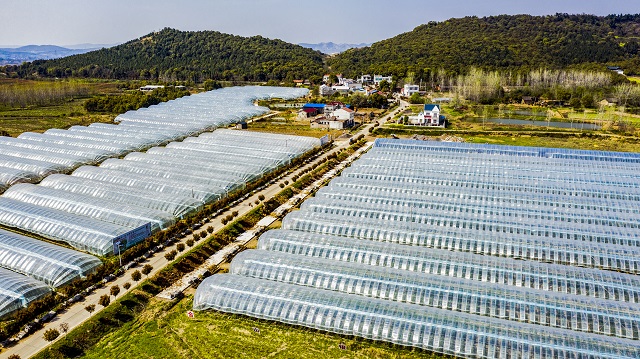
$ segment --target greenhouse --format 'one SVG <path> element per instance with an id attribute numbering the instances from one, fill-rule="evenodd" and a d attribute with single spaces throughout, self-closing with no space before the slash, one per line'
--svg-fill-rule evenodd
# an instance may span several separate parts
<path id="1" fill-rule="evenodd" d="M 30 159 L 13 156 L 3 153 L 0 156 L 0 168 L 12 168 L 33 173 L 41 178 L 43 178 L 51 174 L 67 170 L 67 167 L 57 164 L 53 164 L 40 160 Z"/>
<path id="2" fill-rule="evenodd" d="M 209 277 L 197 289 L 193 308 L 219 310 L 421 348 L 462 357 L 479 358 L 637 358 L 640 353 L 640 154 L 399 140 L 377 140 L 372 149 L 283 220 L 281 229 L 268 231 L 260 236 L 257 250 L 244 252 L 233 260 L 229 274 Z"/>
<path id="3" fill-rule="evenodd" d="M 309 90 L 304 89 L 258 86 L 226 88 L 185 97 L 123 114 L 115 118 L 119 125 L 103 124 L 98 123 L 87 126 L 72 126 L 69 130 L 51 129 L 41 133 L 24 132 L 16 138 L 6 137 L 0 138 L 0 187 L 0 193 L 15 183 L 36 182 L 53 173 L 67 173 L 83 165 L 97 164 L 108 158 L 120 157 L 135 151 L 142 151 L 154 146 L 163 145 L 221 127 L 268 112 L 267 108 L 254 106 L 252 101 L 274 97 L 283 98 L 295 98 L 305 95 Z M 297 144 L 299 140 L 291 139 L 284 140 Z"/>
<path id="4" fill-rule="evenodd" d="M 21 150 L 25 149 L 28 150 L 39 151 L 43 153 L 63 158 L 81 161 L 85 164 L 96 164 L 110 157 L 109 151 L 101 149 L 73 146 L 73 145 L 54 143 L 44 143 L 41 141 L 35 141 L 22 138 L 0 137 L 0 144 L 11 146 Z"/>
<path id="5" fill-rule="evenodd" d="M 283 221 L 282 228 L 317 233 L 339 235 L 353 238 L 375 240 L 409 245 L 468 252 L 479 254 L 549 262 L 554 263 L 612 270 L 634 274 L 640 274 L 640 248 L 614 245 L 610 243 L 596 243 L 583 239 L 535 238 L 520 238 L 509 233 L 491 235 L 480 232 L 481 225 L 465 226 L 464 230 L 447 230 L 443 222 L 423 226 L 415 225 L 410 222 L 395 223 L 363 217 L 346 217 L 299 211 L 289 214 Z M 535 229 L 530 231 L 536 233 Z"/>
<path id="6" fill-rule="evenodd" d="M 159 178 L 149 175 L 138 174 L 98 167 L 88 166 L 83 166 L 73 172 L 72 176 L 115 184 L 125 187 L 131 187 L 148 191 L 152 191 L 168 194 L 190 196 L 204 203 L 210 203 L 219 199 L 225 196 L 230 188 L 215 187 L 209 186 L 199 183 L 193 182 L 187 183 L 177 179 L 163 178 Z"/>
<path id="7" fill-rule="evenodd" d="M 140 109 L 136 111 L 130 111 L 116 117 L 115 121 L 122 125 L 144 127 L 150 126 L 160 129 L 172 128 L 181 131 L 174 140 L 196 135 L 200 133 L 222 127 L 268 112 L 268 108 L 254 106 L 252 102 L 259 99 L 277 98 L 290 99 L 304 96 L 308 91 L 307 89 L 258 86 L 246 86 L 226 88 L 197 94 L 152 106 L 146 109 Z"/>
<path id="8" fill-rule="evenodd" d="M 155 147 L 157 148 L 152 148 L 145 153 L 148 155 L 158 155 L 163 157 L 170 161 L 178 161 L 182 160 L 195 162 L 196 163 L 200 162 L 207 166 L 208 163 L 217 164 L 222 168 L 226 168 L 232 165 L 246 166 L 247 170 L 245 171 L 258 171 L 253 173 L 257 175 L 261 173 L 265 173 L 274 168 L 271 163 L 266 163 L 261 158 L 253 157 L 243 157 L 241 162 L 234 156 L 223 156 L 214 157 L 204 152 L 197 152 L 188 150 L 162 147 Z"/>
<path id="9" fill-rule="evenodd" d="M 226 173 L 214 172 L 209 172 L 202 169 L 193 169 L 187 172 L 185 168 L 181 167 L 175 168 L 177 170 L 168 170 L 166 165 L 153 164 L 116 159 L 109 159 L 101 164 L 100 168 L 112 169 L 119 171 L 165 179 L 183 181 L 187 187 L 191 183 L 197 183 L 216 188 L 235 188 L 242 185 L 244 181 L 236 175 Z"/>
<path id="10" fill-rule="evenodd" d="M 20 148 L 4 144 L 0 144 L 0 149 L 1 153 L 10 156 L 40 161 L 49 163 L 52 165 L 60 165 L 67 169 L 78 167 L 84 163 L 84 159 L 80 156 L 65 155 L 64 157 L 60 157 L 55 154 L 35 149 Z"/>
<path id="11" fill-rule="evenodd" d="M 112 142 L 97 142 L 91 139 L 85 138 L 79 139 L 62 137 L 58 136 L 37 133 L 25 132 L 16 137 L 19 139 L 31 140 L 35 142 L 40 142 L 47 145 L 50 144 L 59 144 L 106 151 L 108 157 L 121 156 L 135 150 L 135 147 L 130 145 L 125 145 Z"/>
<path id="12" fill-rule="evenodd" d="M 502 284 L 512 287 L 522 287 L 640 304 L 640 277 L 621 273 L 580 267 L 576 267 L 490 256 L 390 243 L 367 241 L 355 241 L 351 238 L 283 230 L 271 230 L 262 235 L 258 243 L 258 249 L 347 262 L 360 263 L 379 267 L 400 269 L 430 275 L 438 275 L 470 279 L 483 282 Z"/>
<path id="13" fill-rule="evenodd" d="M 63 211 L 127 227 L 136 228 L 151 223 L 151 231 L 155 232 L 167 228 L 175 222 L 174 217 L 168 213 L 150 209 L 131 204 L 127 205 L 120 202 L 96 198 L 80 194 L 70 193 L 66 191 L 29 184 L 20 184 L 12 187 L 2 196 L 4 197 L 31 204 Z"/>
<path id="14" fill-rule="evenodd" d="M 32 301 L 42 298 L 51 292 L 51 288 L 44 283 L 20 274 L 1 268 L 0 269 L 0 318 L 4 317 L 19 309 L 27 307 Z"/>
<path id="15" fill-rule="evenodd" d="M 144 230 L 149 224 L 136 228 L 122 226 L 62 211 L 14 200 L 3 196 L 0 200 L 0 224 L 36 234 L 46 238 L 67 243 L 73 247 L 97 255 L 106 255 L 113 254 L 114 240 L 121 238 L 129 238 L 132 244 L 150 236 L 150 228 Z"/>
<path id="16" fill-rule="evenodd" d="M 225 173 L 238 176 L 244 181 L 249 181 L 262 175 L 265 165 L 259 161 L 252 163 L 244 160 L 242 164 L 238 164 L 236 160 L 230 159 L 217 158 L 208 160 L 203 158 L 185 155 L 184 157 L 176 156 L 169 156 L 170 152 L 164 152 L 165 155 L 158 153 L 141 153 L 135 152 L 125 156 L 124 160 L 132 161 L 172 168 L 182 168 L 187 172 L 192 173 L 205 172 L 209 174 L 213 172 L 218 173 Z"/>
<path id="17" fill-rule="evenodd" d="M 110 183 L 66 175 L 53 175 L 48 177 L 39 184 L 40 186 L 58 189 L 71 193 L 75 193 L 89 196 L 97 198 L 102 198 L 121 203 L 139 206 L 168 213 L 174 217 L 180 219 L 189 214 L 197 211 L 202 208 L 202 202 L 195 199 L 189 196 L 172 195 L 132 188 Z"/>
<path id="18" fill-rule="evenodd" d="M 44 179 L 40 185 L 27 184 L 11 187 L 0 199 L 0 224 L 31 232 L 46 238 L 67 243 L 75 248 L 99 255 L 113 254 L 113 242 L 128 236 L 128 244 L 137 242 L 154 232 L 168 228 L 178 219 L 226 196 L 232 191 L 321 144 L 318 139 L 292 136 L 268 135 L 269 141 L 259 141 L 260 134 L 229 130 L 220 130 L 222 136 L 208 137 L 207 141 L 198 142 L 184 141 L 178 150 L 169 146 L 149 148 L 149 153 L 131 153 L 123 159 L 108 158 L 99 166 L 81 166 L 70 175 L 53 174 Z M 232 139 L 223 141 L 225 133 Z"/>
<path id="19" fill-rule="evenodd" d="M 38 175 L 34 173 L 26 171 L 13 168 L 4 167 L 0 167 L 0 192 L 2 192 L 12 185 L 19 183 L 22 183 L 35 181 L 38 179 Z"/>
<path id="20" fill-rule="evenodd" d="M 233 261 L 229 273 L 256 278 L 383 299 L 515 321 L 632 339 L 640 339 L 640 306 L 628 303 L 614 302 L 527 288 L 510 288 L 502 285 L 478 282 L 471 280 L 437 276 L 424 276 L 420 274 L 386 268 L 378 268 L 356 263 L 327 263 L 327 260 L 261 250 L 241 252 Z"/>
<path id="21" fill-rule="evenodd" d="M 71 282 L 76 279 L 83 278 L 94 271 L 97 267 L 101 265 L 101 261 L 96 257 L 11 232 L 0 230 L 0 267 L 31 277 L 52 287 L 60 287 Z"/>
<path id="22" fill-rule="evenodd" d="M 229 274 L 220 274 L 206 278 L 200 285 L 194 297 L 194 310 L 212 309 L 314 328 L 340 334 L 357 336 L 421 348 L 436 352 L 469 358 L 581 358 L 588 359 L 605 358 L 628 359 L 640 357 L 640 348 L 637 341 L 591 334 L 474 315 L 433 308 L 329 291 Z"/>

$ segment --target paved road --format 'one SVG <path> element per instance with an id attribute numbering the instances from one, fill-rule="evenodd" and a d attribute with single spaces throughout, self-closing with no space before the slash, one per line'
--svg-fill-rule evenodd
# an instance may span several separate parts
<path id="1" fill-rule="evenodd" d="M 111 286 L 118 285 L 121 289 L 120 296 L 128 292 L 122 286 L 126 281 L 133 285 L 128 291 L 134 290 L 136 284 L 131 278 L 132 271 L 139 270 L 145 263 L 154 267 L 149 276 L 153 276 L 170 262 L 163 255 L 176 248 L 176 243 L 157 253 L 138 266 L 127 271 L 113 282 L 85 297 L 84 301 L 72 305 L 50 322 L 46 324 L 42 328 L 21 341 L 13 347 L 8 349 L 0 354 L 0 358 L 7 358 L 13 354 L 17 354 L 23 359 L 29 358 L 51 344 L 43 339 L 44 331 L 51 328 L 59 329 L 61 323 L 67 323 L 70 332 L 91 317 L 84 308 L 89 305 L 94 304 L 96 308 L 94 315 L 104 309 L 97 302 L 102 295 L 109 295 Z M 261 191 L 254 194 L 231 209 L 239 212 L 240 217 L 251 210 L 259 195 L 263 195 L 267 198 L 271 198 L 282 190 L 279 185 L 282 181 L 287 180 L 292 183 L 292 178 L 295 174 L 299 174 L 304 168 L 313 168 L 318 165 L 323 158 L 350 145 L 348 140 L 335 141 L 335 148 L 308 164 L 302 166 L 284 176 L 279 180 Z M 213 226 L 216 232 L 223 227 L 221 220 L 224 216 L 220 215 L 201 227 Z M 401 105 L 391 113 L 378 120 L 381 124 L 387 121 L 395 114 L 404 109 L 409 104 L 401 100 Z M 374 125 L 372 123 L 363 126 L 354 136 L 361 134 L 369 134 L 368 129 Z M 193 236 L 189 235 L 179 242 L 184 242 Z M 116 298 L 111 297 L 112 301 Z"/>

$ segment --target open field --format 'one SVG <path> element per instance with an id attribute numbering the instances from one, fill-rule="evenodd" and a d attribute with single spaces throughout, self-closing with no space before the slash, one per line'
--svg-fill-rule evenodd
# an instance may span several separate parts
<path id="1" fill-rule="evenodd" d="M 67 128 L 74 125 L 87 125 L 94 122 L 111 122 L 116 115 L 89 114 L 84 108 L 84 104 L 89 98 L 98 95 L 118 93 L 117 82 L 81 81 L 58 82 L 3 79 L 0 83 L 0 132 L 5 132 L 14 137 L 26 131 L 43 132 L 51 128 Z"/>
<path id="2" fill-rule="evenodd" d="M 294 116 L 284 116 L 276 115 L 276 116 L 268 119 L 252 122 L 248 124 L 248 129 L 252 131 L 263 132 L 286 134 L 291 135 L 306 136 L 319 138 L 325 135 L 329 135 L 335 138 L 343 134 L 346 131 L 338 130 L 316 129 L 311 128 L 310 125 L 309 120 L 299 120 Z"/>
<path id="3" fill-rule="evenodd" d="M 76 125 L 87 125 L 91 123 L 98 122 L 111 123 L 116 115 L 87 114 L 83 106 L 86 99 L 78 99 L 62 104 L 45 106 L 27 109 L 20 109 L 0 110 L 0 132 L 5 131 L 10 135 L 15 137 L 24 132 L 43 132 L 51 128 L 66 128 Z"/>
<path id="4" fill-rule="evenodd" d="M 153 299 L 140 319 L 125 324 L 118 331 L 106 336 L 95 346 L 86 352 L 84 358 L 152 358 L 156 359 L 199 358 L 263 358 L 271 357 L 288 358 L 438 358 L 443 357 L 419 350 L 380 343 L 357 338 L 345 338 L 340 336 L 288 325 L 263 321 L 247 317 L 210 311 L 206 312 L 196 312 L 194 319 L 187 318 L 186 312 L 192 308 L 192 295 L 188 295 L 174 306 L 168 309 L 168 303 Z M 342 350 L 338 347 L 341 342 L 347 346 L 347 350 Z M 257 333 L 254 328 L 260 329 Z"/>
<path id="5" fill-rule="evenodd" d="M 614 151 L 631 152 L 640 152 L 640 143 L 628 141 L 624 138 L 615 136 L 594 138 L 592 137 L 573 137 L 563 138 L 540 136 L 503 136 L 481 135 L 470 136 L 458 135 L 464 138 L 469 142 L 476 143 L 483 143 L 522 146 L 547 147 L 592 150 Z"/>

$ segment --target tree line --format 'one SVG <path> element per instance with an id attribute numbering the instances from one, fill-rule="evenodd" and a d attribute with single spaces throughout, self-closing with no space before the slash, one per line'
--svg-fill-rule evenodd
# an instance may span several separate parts
<path id="1" fill-rule="evenodd" d="M 33 81 L 25 82 L 10 82 L 6 81 L 0 88 L 0 107 L 13 108 L 24 108 L 30 106 L 42 106 L 61 103 L 75 97 L 84 97 L 90 94 L 91 91 L 89 85 L 71 81 L 53 81 L 37 82 Z"/>
<path id="2" fill-rule="evenodd" d="M 96 97 L 89 99 L 84 103 L 84 107 L 87 112 L 100 113 L 123 113 L 130 110 L 136 110 L 140 108 L 147 107 L 171 100 L 181 97 L 190 95 L 189 91 L 172 87 L 157 88 L 149 93 L 144 93 L 141 91 L 133 91 L 117 95 L 108 95 Z"/>
<path id="3" fill-rule="evenodd" d="M 352 49 L 326 60 L 333 71 L 352 77 L 364 74 L 391 74 L 402 77 L 414 72 L 416 80 L 426 80 L 430 77 L 465 75 L 472 66 L 487 70 L 511 70 L 525 73 L 538 68 L 560 69 L 567 68 L 590 69 L 606 69 L 606 65 L 622 66 L 627 74 L 640 74 L 639 40 L 637 24 L 640 20 L 640 15 L 615 15 L 605 16 L 557 14 L 548 16 L 504 15 L 479 18 L 475 16 L 430 23 L 417 27 L 412 31 L 378 42 L 367 48 Z"/>

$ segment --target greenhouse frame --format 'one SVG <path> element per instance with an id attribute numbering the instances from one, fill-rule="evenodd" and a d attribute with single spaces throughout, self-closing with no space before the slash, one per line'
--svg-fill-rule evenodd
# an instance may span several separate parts
<path id="1" fill-rule="evenodd" d="M 640 154 L 422 141 L 377 139 L 372 149 L 284 219 L 280 229 L 267 231 L 260 236 L 257 250 L 241 253 L 232 261 L 229 274 L 213 275 L 201 283 L 194 298 L 195 310 L 212 309 L 394 343 L 467 358 L 640 358 Z"/>
<path id="2" fill-rule="evenodd" d="M 140 227 L 147 227 L 148 223 L 136 228 L 118 225 L 83 216 L 73 214 L 59 210 L 38 206 L 4 197 L 0 198 L 0 224 L 32 233 L 52 240 L 64 242 L 75 248 L 100 256 L 113 254 L 113 241 L 119 237 L 134 235 L 131 239 L 134 243 L 150 236 L 150 229 L 141 231 Z"/>
<path id="3" fill-rule="evenodd" d="M 207 278 L 201 283 L 194 297 L 194 310 L 211 309 L 303 326 L 339 334 L 360 336 L 368 339 L 387 341 L 396 344 L 412 346 L 435 352 L 469 358 L 535 358 L 634 359 L 640 357 L 640 348 L 636 341 L 565 330 L 460 313 L 453 315 L 452 311 L 347 294 L 228 274 L 219 274 Z"/>
<path id="4" fill-rule="evenodd" d="M 254 106 L 252 101 L 276 97 L 285 99 L 301 97 L 307 93 L 307 89 L 258 86 L 246 86 L 221 89 L 188 96 L 134 111 L 130 111 L 117 117 L 115 121 L 119 125 L 103 124 L 92 124 L 88 126 L 73 126 L 68 130 L 50 129 L 42 133 L 25 132 L 14 138 L 8 137 L 0 138 L 0 148 L 4 156 L 0 156 L 0 194 L 15 183 L 38 182 L 52 173 L 68 173 L 81 166 L 98 164 L 108 158 L 121 157 L 131 152 L 142 151 L 154 146 L 164 145 L 238 122 L 268 112 L 267 108 Z M 20 169 L 24 172 L 11 171 L 7 168 Z M 5 156 L 12 156 L 12 158 L 1 158 Z"/>
<path id="5" fill-rule="evenodd" d="M 84 278 L 103 263 L 96 257 L 49 243 L 0 229 L 0 267 L 28 276 L 55 288 L 60 287 L 80 278 Z"/>
<path id="6" fill-rule="evenodd" d="M 0 319 L 19 309 L 24 308 L 31 302 L 41 298 L 51 293 L 51 288 L 44 283 L 20 274 L 1 268 L 0 269 Z"/>
<path id="7" fill-rule="evenodd" d="M 333 263 L 330 267 L 325 260 L 267 251 L 256 250 L 240 253 L 233 261 L 229 273 L 244 276 L 346 293 L 467 313 L 521 322 L 638 340 L 640 331 L 640 307 L 630 303 L 614 302 L 527 288 L 509 288 L 502 285 L 479 282 L 471 280 L 436 276 L 427 277 L 416 273 L 412 274 L 402 270 L 372 268 L 358 263 Z"/>
<path id="8" fill-rule="evenodd" d="M 70 193 L 75 193 L 90 196 L 96 198 L 104 198 L 109 200 L 132 205 L 138 205 L 142 207 L 166 212 L 178 219 L 181 219 L 187 215 L 199 211 L 202 207 L 202 202 L 190 197 L 151 192 L 118 185 L 100 181 L 90 180 L 84 178 L 65 175 L 53 175 L 40 182 L 40 186 L 63 190 Z"/>

